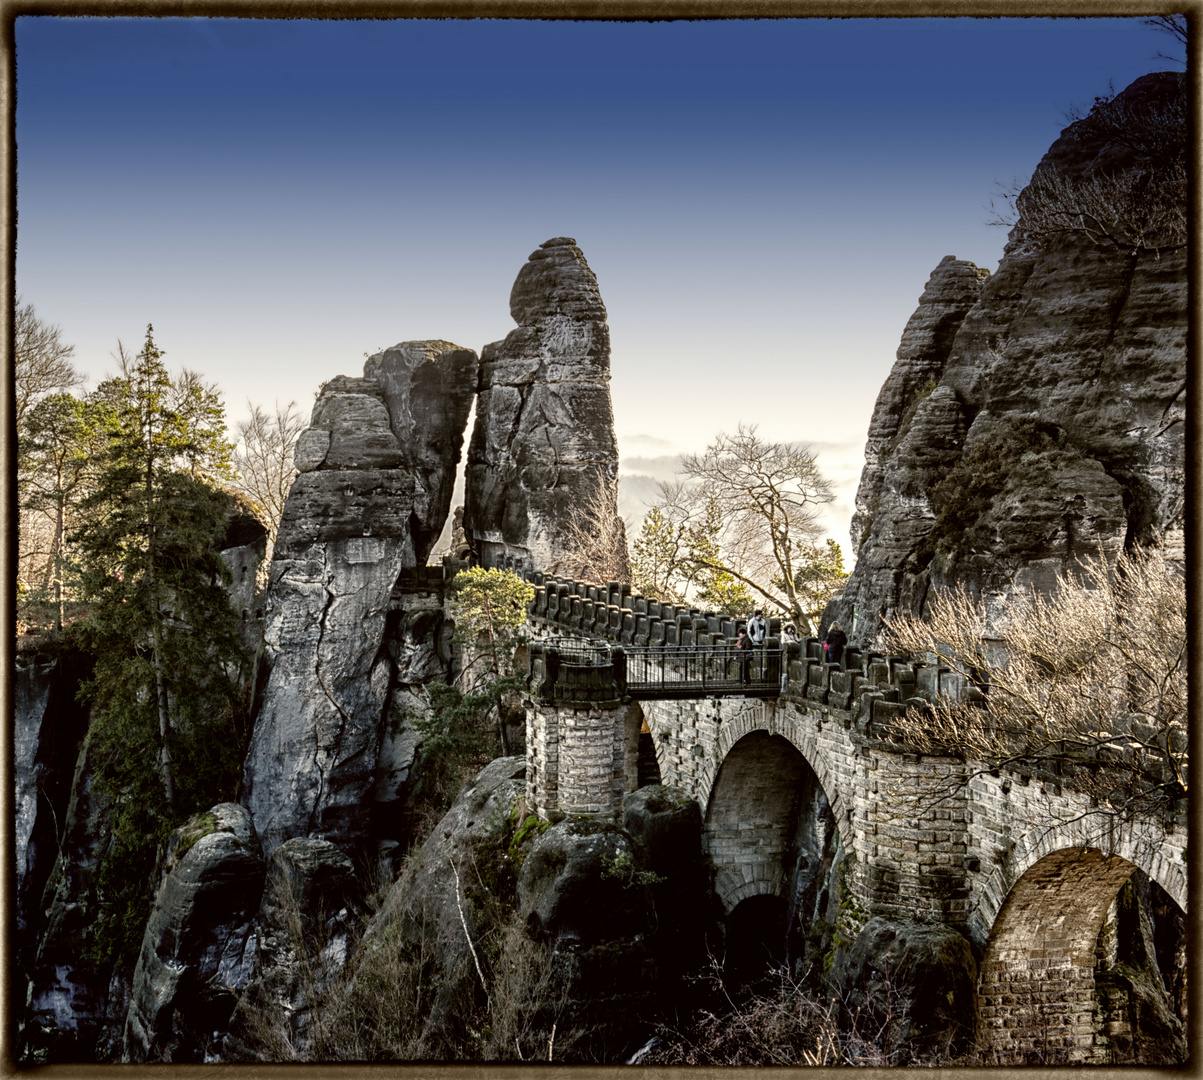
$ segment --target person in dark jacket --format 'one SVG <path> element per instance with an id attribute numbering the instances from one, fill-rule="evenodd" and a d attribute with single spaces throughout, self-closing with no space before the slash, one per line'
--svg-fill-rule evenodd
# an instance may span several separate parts
<path id="1" fill-rule="evenodd" d="M 743 627 L 740 627 L 735 647 L 738 652 L 741 683 L 746 686 L 750 683 L 750 664 L 752 656 L 753 643 Z"/>
<path id="2" fill-rule="evenodd" d="M 844 631 L 838 622 L 833 622 L 826 637 L 824 644 L 828 662 L 833 663 L 839 663 L 848 640 Z"/>

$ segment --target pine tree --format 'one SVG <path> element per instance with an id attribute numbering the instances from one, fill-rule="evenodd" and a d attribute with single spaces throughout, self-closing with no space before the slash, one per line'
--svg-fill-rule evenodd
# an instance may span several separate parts
<path id="1" fill-rule="evenodd" d="M 220 398 L 190 375 L 171 380 L 149 326 L 143 350 L 124 364 L 122 375 L 104 382 L 95 395 L 111 409 L 114 424 L 93 491 L 82 503 L 83 524 L 74 532 L 88 617 L 72 630 L 95 659 L 94 675 L 83 691 L 95 714 L 89 736 L 97 753 L 97 784 L 113 805 L 113 848 L 101 871 L 101 949 L 116 957 L 137 941 L 156 851 L 169 830 L 190 813 L 235 796 L 245 732 L 241 695 L 243 657 L 225 585 L 230 576 L 215 547 L 229 514 L 231 497 L 211 481 L 227 473 L 230 455 Z"/>
<path id="2" fill-rule="evenodd" d="M 69 565 L 66 537 L 80 503 L 96 473 L 99 452 L 103 449 L 112 419 L 111 411 L 103 404 L 60 392 L 43 398 L 26 414 L 24 434 L 19 443 L 19 461 L 25 485 L 21 507 L 46 520 L 36 533 L 45 542 L 29 545 L 21 553 L 26 584 L 36 584 L 42 597 L 52 601 L 55 631 L 62 628 Z M 31 539 L 35 531 L 26 530 Z"/>

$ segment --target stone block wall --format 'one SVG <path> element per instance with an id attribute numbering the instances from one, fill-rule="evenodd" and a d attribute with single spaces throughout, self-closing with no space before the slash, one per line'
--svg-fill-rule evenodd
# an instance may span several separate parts
<path id="1" fill-rule="evenodd" d="M 625 787 L 625 739 L 627 707 L 620 702 L 605 704 L 583 703 L 548 703 L 529 701 L 527 705 L 527 777 L 528 803 L 544 818 L 620 811 Z"/>

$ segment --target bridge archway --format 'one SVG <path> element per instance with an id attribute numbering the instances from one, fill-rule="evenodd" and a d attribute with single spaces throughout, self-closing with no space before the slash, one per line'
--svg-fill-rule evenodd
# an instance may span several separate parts
<path id="1" fill-rule="evenodd" d="M 1098 998 L 1095 976 L 1100 957 L 1100 936 L 1117 895 L 1138 868 L 1131 860 L 1090 847 L 1056 849 L 1033 860 L 1010 889 L 993 924 L 979 971 L 979 1047 L 1001 1064 L 1052 1064 L 1109 1061 L 1108 1026 L 1123 1030 L 1126 1017 L 1108 1017 Z"/>
<path id="2" fill-rule="evenodd" d="M 1185 913 L 1188 909 L 1188 890 L 1185 863 L 1169 856 L 1172 851 L 1186 849 L 1186 833 L 1151 836 L 1149 826 L 1136 823 L 1107 821 L 1102 829 L 1097 815 L 1076 815 L 1073 820 L 1059 826 L 1040 825 L 1032 828 L 1015 843 L 1007 860 L 996 868 L 979 892 L 978 905 L 969 918 L 970 936 L 983 945 L 990 937 L 1002 906 L 1012 888 L 1030 868 L 1049 854 L 1070 849 L 1098 849 L 1119 856 L 1159 885 Z"/>
<path id="3" fill-rule="evenodd" d="M 804 957 L 813 959 L 828 947 L 832 921 L 839 904 L 834 871 L 842 850 L 833 812 L 819 778 L 802 753 L 783 735 L 755 729 L 738 739 L 725 756 L 710 789 L 704 824 L 705 845 L 715 870 L 715 893 L 724 908 L 726 932 L 725 965 L 736 980 L 756 977 L 769 964 Z"/>

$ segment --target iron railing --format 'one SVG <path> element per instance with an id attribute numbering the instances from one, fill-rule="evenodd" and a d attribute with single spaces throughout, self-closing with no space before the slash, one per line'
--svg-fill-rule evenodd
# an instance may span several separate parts
<path id="1" fill-rule="evenodd" d="M 670 646 L 634 647 L 627 646 L 622 648 L 627 693 L 634 697 L 692 697 L 743 693 L 753 696 L 776 696 L 781 693 L 782 649 L 741 650 L 731 646 Z"/>

